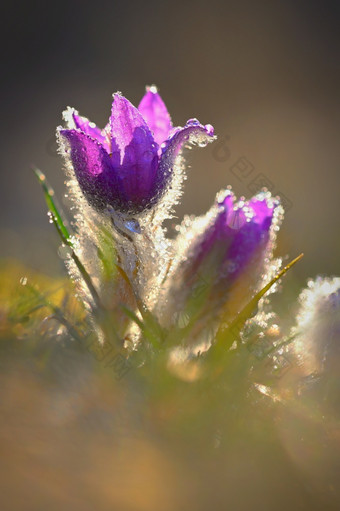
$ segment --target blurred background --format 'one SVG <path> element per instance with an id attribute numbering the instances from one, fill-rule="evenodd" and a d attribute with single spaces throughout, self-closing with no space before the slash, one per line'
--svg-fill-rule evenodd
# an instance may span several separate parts
<path id="1" fill-rule="evenodd" d="M 264 186 L 282 197 L 286 212 L 276 253 L 292 258 L 304 251 L 306 257 L 290 273 L 282 294 L 288 302 L 309 276 L 340 274 L 339 229 L 340 145 L 338 139 L 340 106 L 339 1 L 272 0 L 110 1 L 89 2 L 78 0 L 47 2 L 7 2 L 1 7 L 3 77 L 1 81 L 2 115 L 0 209 L 0 259 L 16 259 L 33 268 L 32 281 L 47 289 L 68 287 L 56 276 L 65 275 L 63 262 L 58 256 L 58 237 L 48 221 L 43 195 L 31 169 L 34 164 L 44 172 L 61 200 L 65 192 L 61 158 L 57 154 L 55 131 L 68 104 L 100 126 L 107 124 L 113 92 L 119 90 L 137 106 L 147 84 L 157 84 L 176 125 L 183 125 L 191 116 L 214 125 L 219 138 L 213 145 L 187 153 L 188 175 L 183 200 L 176 210 L 175 224 L 187 213 L 202 214 L 210 207 L 217 191 L 230 184 L 237 195 L 249 198 Z M 338 358 L 334 358 L 334 372 L 318 385 L 301 379 L 292 369 L 276 386 L 295 390 L 283 395 L 289 406 L 284 407 L 274 394 L 273 407 L 258 393 L 243 403 L 241 397 L 248 394 L 248 382 L 239 368 L 248 371 L 248 358 L 226 367 L 232 384 L 202 388 L 168 375 L 163 366 L 152 366 L 151 376 L 133 370 L 121 385 L 94 354 L 79 352 L 44 308 L 36 319 L 23 315 L 16 321 L 1 308 L 10 295 L 18 299 L 19 276 L 29 274 L 19 263 L 11 274 L 5 263 L 0 265 L 0 397 L 0 511 L 80 510 L 143 511 L 185 509 L 205 510 L 339 509 L 339 425 Z M 40 269 L 50 277 L 33 274 Z"/>
<path id="2" fill-rule="evenodd" d="M 135 105 L 139 102 L 146 84 L 156 84 L 168 106 L 175 125 L 180 125 L 193 116 L 214 125 L 220 141 L 203 150 L 196 149 L 188 155 L 189 169 L 183 202 L 176 212 L 180 219 L 186 213 L 203 213 L 211 204 L 217 191 L 230 183 L 238 195 L 249 197 L 264 185 L 283 198 L 287 211 L 280 239 L 279 252 L 292 257 L 303 251 L 306 257 L 295 273 L 303 281 L 310 275 L 339 273 L 339 224 L 340 146 L 338 142 L 340 69 L 339 64 L 339 1 L 215 1 L 107 1 L 91 2 L 72 0 L 67 2 L 8 2 L 2 9 L 2 40 L 4 77 L 1 82 L 3 134 L 1 138 L 1 257 L 15 256 L 35 267 L 62 273 L 62 263 L 56 255 L 57 237 L 49 224 L 41 191 L 30 169 L 33 164 L 43 170 L 61 198 L 64 192 L 62 162 L 56 153 L 55 129 L 61 122 L 61 114 L 67 105 L 73 106 L 100 126 L 104 126 L 109 115 L 112 91 L 121 90 Z"/>

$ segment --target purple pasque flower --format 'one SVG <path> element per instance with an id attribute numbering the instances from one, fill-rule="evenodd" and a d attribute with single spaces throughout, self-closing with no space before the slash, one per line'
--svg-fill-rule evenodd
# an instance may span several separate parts
<path id="1" fill-rule="evenodd" d="M 184 127 L 173 128 L 170 116 L 164 103 L 155 86 L 148 87 L 137 109 L 120 93 L 114 93 L 110 119 L 106 127 L 101 130 L 84 117 L 79 116 L 77 111 L 69 108 L 65 117 L 68 121 L 68 129 L 60 128 L 60 137 L 82 191 L 89 203 L 98 210 L 102 210 L 109 206 L 118 211 L 130 215 L 137 214 L 155 205 L 171 186 L 176 159 L 185 145 L 190 142 L 206 143 L 213 138 L 213 128 L 209 125 L 202 125 L 195 119 L 189 120 Z"/>
<path id="2" fill-rule="evenodd" d="M 177 242 L 175 262 L 169 278 L 165 301 L 169 310 L 176 316 L 176 311 L 186 311 L 189 315 L 194 314 L 217 316 L 221 313 L 221 307 L 227 307 L 231 315 L 237 313 L 251 298 L 263 280 L 267 264 L 272 252 L 275 237 L 283 212 L 278 200 L 271 197 L 269 192 L 263 191 L 248 201 L 241 200 L 237 202 L 233 193 L 229 189 L 218 194 L 215 204 L 205 216 L 197 218 L 190 224 L 182 226 Z"/>
<path id="3" fill-rule="evenodd" d="M 217 197 L 217 213 L 215 219 L 202 235 L 201 243 L 198 244 L 195 260 L 195 264 L 201 267 L 207 265 L 207 258 L 215 260 L 216 279 L 227 277 L 229 281 L 236 279 L 239 275 L 244 273 L 249 265 L 253 265 L 258 260 L 263 261 L 264 253 L 269 244 L 271 228 L 273 224 L 274 214 L 279 206 L 278 201 L 272 198 L 269 193 L 261 193 L 246 202 L 242 199 L 237 202 L 233 193 L 229 189 Z"/>

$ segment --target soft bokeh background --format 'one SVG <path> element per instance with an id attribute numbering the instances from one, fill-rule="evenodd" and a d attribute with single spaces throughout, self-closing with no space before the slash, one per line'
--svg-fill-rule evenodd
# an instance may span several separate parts
<path id="1" fill-rule="evenodd" d="M 67 2 L 11 2 L 2 8 L 3 66 L 4 74 L 1 83 L 3 106 L 2 114 L 0 207 L 1 211 L 1 256 L 14 256 L 50 272 L 62 272 L 62 264 L 56 255 L 57 240 L 53 229 L 48 223 L 41 191 L 29 169 L 33 163 L 44 171 L 61 197 L 63 193 L 63 175 L 54 140 L 55 127 L 61 122 L 61 112 L 69 104 L 100 125 L 104 125 L 108 117 L 112 91 L 121 90 L 133 103 L 138 104 L 145 85 L 153 83 L 158 85 L 176 124 L 182 124 L 191 116 L 213 124 L 223 143 L 190 153 L 189 159 L 191 166 L 183 203 L 177 210 L 180 219 L 184 213 L 202 213 L 210 206 L 217 190 L 230 183 L 238 194 L 250 197 L 251 180 L 261 173 L 272 183 L 274 193 L 283 193 L 291 204 L 282 229 L 279 251 L 294 256 L 303 250 L 307 256 L 295 271 L 300 280 L 319 273 L 339 274 L 339 208 L 338 204 L 340 153 L 337 130 L 339 123 L 339 9 L 339 2 L 295 1 L 166 1 L 88 2 L 73 0 Z M 240 182 L 230 168 L 243 156 L 254 168 L 251 176 Z"/>
<path id="2" fill-rule="evenodd" d="M 309 275 L 339 273 L 339 225 L 340 145 L 338 141 L 340 66 L 339 1 L 259 1 L 249 0 L 129 1 L 62 1 L 54 2 L 8 2 L 1 8 L 2 65 L 1 96 L 2 100 L 0 257 L 8 260 L 0 265 L 0 511 L 81 511 L 226 510 L 339 510 L 339 426 L 338 357 L 333 360 L 334 371 L 318 382 L 301 380 L 295 366 L 275 383 L 287 406 L 274 396 L 272 401 L 252 388 L 248 394 L 248 351 L 244 349 L 225 370 L 226 384 L 211 386 L 169 375 L 162 364 L 131 371 L 123 381 L 117 382 L 112 372 L 83 346 L 79 351 L 47 309 L 37 309 L 36 314 L 12 312 L 10 300 L 24 299 L 29 286 L 18 286 L 21 275 L 42 289 L 69 294 L 62 261 L 57 254 L 59 240 L 47 217 L 42 192 L 29 167 L 36 165 L 44 171 L 61 199 L 64 193 L 62 163 L 56 152 L 55 129 L 67 104 L 74 107 L 102 127 L 108 119 L 112 92 L 119 90 L 137 105 L 147 84 L 157 84 L 177 125 L 194 116 L 215 126 L 220 141 L 204 149 L 196 149 L 188 154 L 189 169 L 184 198 L 176 212 L 179 220 L 186 213 L 202 214 L 210 205 L 217 191 L 230 183 L 237 194 L 249 197 L 265 183 L 289 205 L 279 239 L 278 253 L 293 257 L 303 251 L 306 256 L 283 281 L 289 323 L 294 317 L 293 297 Z M 77 303 L 60 299 L 76 322 Z M 250 373 L 261 382 L 261 370 Z M 25 264 L 12 264 L 13 257 Z M 260 174 L 259 184 L 251 182 Z"/>

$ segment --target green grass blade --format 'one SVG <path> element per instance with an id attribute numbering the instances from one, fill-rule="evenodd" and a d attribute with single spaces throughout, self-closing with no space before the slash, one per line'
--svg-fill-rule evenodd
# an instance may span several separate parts
<path id="1" fill-rule="evenodd" d="M 44 174 L 38 169 L 34 168 L 33 170 L 43 190 L 44 196 L 48 209 L 51 213 L 53 222 L 56 227 L 59 234 L 63 242 L 64 243 L 72 247 L 71 236 L 68 230 L 56 205 L 54 198 L 54 191 L 49 185 Z"/>
<path id="2" fill-rule="evenodd" d="M 153 322 L 149 323 L 141 320 L 135 313 L 127 307 L 121 304 L 121 308 L 128 318 L 132 321 L 137 324 L 144 336 L 150 343 L 154 348 L 159 348 L 162 337 L 162 332 L 158 331 Z"/>
<path id="3" fill-rule="evenodd" d="M 241 311 L 231 323 L 227 325 L 223 324 L 223 319 L 220 327 L 217 332 L 214 344 L 209 351 L 212 353 L 219 353 L 222 351 L 228 351 L 243 328 L 247 320 L 251 317 L 259 302 L 275 283 L 287 273 L 303 256 L 303 254 L 301 254 L 293 260 L 281 270 L 277 274 L 270 282 L 259 291 Z"/>
<path id="4" fill-rule="evenodd" d="M 98 294 L 87 271 L 75 252 L 74 249 L 70 234 L 54 201 L 54 191 L 48 184 L 45 175 L 38 169 L 34 169 L 34 172 L 38 180 L 42 187 L 46 203 L 52 217 L 53 222 L 63 243 L 71 248 L 72 250 L 71 256 L 79 271 L 92 297 L 97 309 L 101 309 L 101 302 Z"/>

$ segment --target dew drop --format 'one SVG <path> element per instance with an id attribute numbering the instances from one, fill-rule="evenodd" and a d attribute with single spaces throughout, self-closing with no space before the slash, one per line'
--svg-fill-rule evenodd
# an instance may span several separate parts
<path id="1" fill-rule="evenodd" d="M 200 125 L 200 123 L 197 118 L 193 118 L 189 119 L 186 123 L 186 126 L 195 126 Z"/>
<path id="2" fill-rule="evenodd" d="M 133 219 L 134 220 L 129 220 L 125 222 L 125 225 L 124 225 L 127 230 L 134 233 L 139 234 L 141 233 L 141 230 L 139 222 L 137 220 Z"/>
<path id="3" fill-rule="evenodd" d="M 154 94 L 156 94 L 158 91 L 157 87 L 155 85 L 151 85 L 149 88 L 149 91 L 153 93 Z"/>

